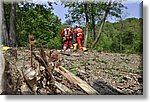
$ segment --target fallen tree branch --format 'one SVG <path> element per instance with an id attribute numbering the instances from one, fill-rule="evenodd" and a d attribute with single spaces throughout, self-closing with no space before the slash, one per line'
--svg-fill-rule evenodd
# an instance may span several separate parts
<path id="1" fill-rule="evenodd" d="M 64 68 L 60 66 L 58 70 L 58 68 L 56 69 L 55 67 L 55 71 L 56 71 L 61 74 L 72 83 L 76 84 L 77 85 L 88 94 L 91 95 L 98 95 L 99 93 L 88 84 L 84 81 L 82 80 L 78 77 L 74 75 L 70 72 Z"/>
<path id="2" fill-rule="evenodd" d="M 53 66 L 51 66 L 48 62 L 46 58 L 46 55 L 42 47 L 40 50 L 40 55 L 42 56 L 36 55 L 33 51 L 33 54 L 35 58 L 35 60 L 37 60 L 44 68 L 45 66 L 45 71 L 49 73 L 48 74 L 46 77 L 48 83 L 49 82 L 48 84 L 47 82 L 49 89 L 50 87 L 50 91 L 51 90 L 55 93 L 56 93 L 55 86 L 55 81 L 54 77 L 52 73 Z"/>

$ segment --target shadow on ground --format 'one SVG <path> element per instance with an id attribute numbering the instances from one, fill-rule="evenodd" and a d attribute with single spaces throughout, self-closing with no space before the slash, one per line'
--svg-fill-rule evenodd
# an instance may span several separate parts
<path id="1" fill-rule="evenodd" d="M 107 85 L 107 83 L 103 81 L 99 80 L 96 80 L 96 81 L 92 83 L 92 87 L 97 91 L 101 94 L 99 95 L 126 95 L 120 91 L 109 85 Z"/>

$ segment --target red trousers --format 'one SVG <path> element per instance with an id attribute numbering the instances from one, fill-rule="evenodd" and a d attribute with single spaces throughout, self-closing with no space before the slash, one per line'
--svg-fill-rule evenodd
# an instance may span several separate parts
<path id="1" fill-rule="evenodd" d="M 82 36 L 78 36 L 76 39 L 77 39 L 78 46 L 80 50 L 84 50 L 82 48 L 82 39 L 83 41 Z"/>
<path id="2" fill-rule="evenodd" d="M 74 49 L 73 48 L 72 40 L 71 39 L 67 39 L 69 40 L 64 41 L 63 48 L 65 53 L 69 45 L 70 49 Z"/>

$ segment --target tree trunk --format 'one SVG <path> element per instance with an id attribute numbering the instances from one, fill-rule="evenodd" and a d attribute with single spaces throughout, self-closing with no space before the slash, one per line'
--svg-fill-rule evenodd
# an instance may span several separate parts
<path id="1" fill-rule="evenodd" d="M 92 24 L 92 29 L 93 41 L 96 39 L 96 32 L 95 25 L 94 12 L 94 6 L 91 2 L 91 10 L 92 8 L 91 12 Z"/>
<path id="2" fill-rule="evenodd" d="M 88 9 L 87 11 L 88 7 L 88 4 L 86 3 L 84 4 L 85 12 L 86 24 L 86 29 L 84 42 L 84 47 L 87 47 L 87 43 L 88 35 L 88 19 L 89 21 L 88 13 Z"/>
<path id="3" fill-rule="evenodd" d="M 120 41 L 119 42 L 119 49 L 121 53 L 122 51 L 122 32 L 120 32 L 119 36 Z M 121 19 L 121 24 L 120 31 L 122 30 L 123 26 L 122 20 Z"/>
<path id="4" fill-rule="evenodd" d="M 17 41 L 16 30 L 16 3 L 14 2 L 12 2 L 11 5 L 10 20 L 10 30 L 9 28 L 10 40 L 11 46 L 15 47 L 17 45 Z"/>
<path id="5" fill-rule="evenodd" d="M 120 45 L 119 49 L 121 53 L 122 51 L 122 34 L 121 32 L 119 36 L 120 42 L 119 47 Z"/>
<path id="6" fill-rule="evenodd" d="M 6 21 L 4 13 L 4 4 L 2 2 L 2 6 L 1 10 L 2 14 L 1 12 L 2 18 L 2 31 L 1 29 L 2 33 L 2 42 L 4 45 L 8 45 L 9 41 L 9 38 L 8 29 L 6 25 Z"/>
<path id="7" fill-rule="evenodd" d="M 0 1 L 0 25 L 2 25 L 2 17 L 3 9 L 2 11 L 3 7 L 2 1 Z M 0 45 L 2 44 L 1 40 L 2 42 L 1 38 L 2 40 L 2 31 L 1 33 L 2 29 L 2 26 L 0 26 Z M 1 87 L 0 89 L 1 91 Z"/>
<path id="8" fill-rule="evenodd" d="M 123 49 L 122 46 L 122 34 L 121 30 L 122 30 L 124 26 L 122 17 L 121 16 L 120 23 L 121 21 L 121 26 L 119 30 L 120 30 L 121 33 L 119 35 L 119 40 L 120 38 L 119 45 L 119 49 L 121 53 Z"/>
<path id="9" fill-rule="evenodd" d="M 100 38 L 103 27 L 104 27 L 105 21 L 109 12 L 110 8 L 109 8 L 111 5 L 111 0 L 110 0 L 107 8 L 104 14 L 103 19 L 101 22 L 101 23 L 98 34 L 95 40 L 92 44 L 91 48 L 94 48 L 96 44 Z"/>
<path id="10" fill-rule="evenodd" d="M 4 79 L 4 75 L 5 63 L 2 51 L 0 49 L 0 95 L 2 93 L 4 89 L 3 85 Z M 3 4 L 2 0 L 0 0 L 0 25 L 2 25 L 2 16 L 1 18 L 3 11 Z M 2 42 L 1 38 L 2 40 L 2 31 L 1 33 L 2 29 L 2 26 L 0 26 L 0 48 L 2 43 L 1 40 Z"/>

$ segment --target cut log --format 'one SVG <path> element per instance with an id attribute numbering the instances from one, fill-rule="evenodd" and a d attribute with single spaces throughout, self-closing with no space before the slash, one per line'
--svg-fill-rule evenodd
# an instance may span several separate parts
<path id="1" fill-rule="evenodd" d="M 84 81 L 82 80 L 78 77 L 73 74 L 61 66 L 60 66 L 58 70 L 58 68 L 54 70 L 61 74 L 72 83 L 77 85 L 84 91 L 88 94 L 91 95 L 98 95 L 99 93 L 88 84 Z"/>

